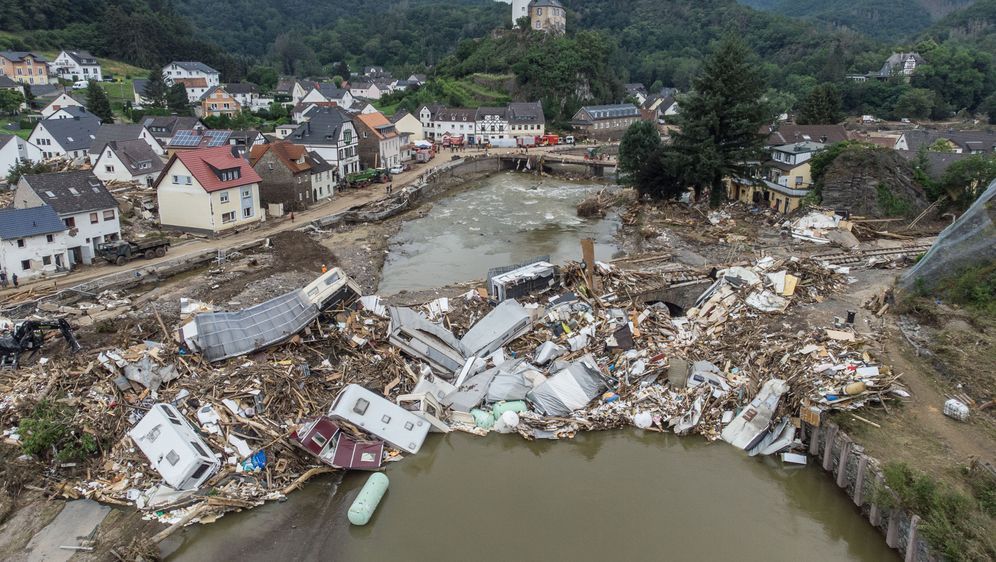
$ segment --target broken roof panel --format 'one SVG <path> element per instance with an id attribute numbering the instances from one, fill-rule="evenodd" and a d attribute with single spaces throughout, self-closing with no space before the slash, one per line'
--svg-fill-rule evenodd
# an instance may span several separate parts
<path id="1" fill-rule="evenodd" d="M 460 342 L 468 356 L 484 357 L 528 331 L 531 325 L 529 312 L 513 298 L 502 302 L 472 327 L 464 336 Z"/>
<path id="2" fill-rule="evenodd" d="M 576 410 L 583 408 L 608 388 L 593 358 L 588 355 L 553 375 L 535 388 L 527 395 L 527 399 L 535 406 L 538 411 L 547 416 L 565 416 Z"/>
<path id="3" fill-rule="evenodd" d="M 183 338 L 191 347 L 199 351 L 208 361 L 213 362 L 249 353 L 287 339 L 305 327 L 319 315 L 318 307 L 310 302 L 303 290 L 298 289 L 252 307 L 235 312 L 201 313 L 182 328 Z"/>
<path id="4" fill-rule="evenodd" d="M 390 318 L 389 341 L 410 355 L 423 360 L 445 373 L 454 373 L 462 367 L 465 362 L 465 351 L 459 340 L 449 331 L 430 322 L 414 310 L 403 307 L 390 307 L 389 312 Z"/>

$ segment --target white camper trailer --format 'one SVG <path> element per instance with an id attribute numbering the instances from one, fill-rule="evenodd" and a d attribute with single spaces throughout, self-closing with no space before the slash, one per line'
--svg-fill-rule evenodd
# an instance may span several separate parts
<path id="1" fill-rule="evenodd" d="M 430 429 L 429 422 L 417 415 L 358 385 L 352 384 L 346 386 L 333 403 L 327 415 L 331 418 L 344 420 L 402 450 L 414 454 L 418 452 Z"/>
<path id="2" fill-rule="evenodd" d="M 127 433 L 170 487 L 179 490 L 193 490 L 198 488 L 219 469 L 220 463 L 204 442 L 178 410 L 168 404 L 160 403 L 152 406 L 148 413 Z"/>

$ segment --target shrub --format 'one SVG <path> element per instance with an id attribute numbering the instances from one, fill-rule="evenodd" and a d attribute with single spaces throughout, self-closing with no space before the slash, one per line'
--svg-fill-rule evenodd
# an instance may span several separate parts
<path id="1" fill-rule="evenodd" d="M 74 424 L 76 409 L 66 404 L 48 400 L 44 400 L 37 403 L 29 415 L 21 419 L 19 430 L 22 442 L 22 449 L 25 453 L 64 462 L 80 461 L 99 452 L 98 442 L 95 437 L 84 432 Z"/>

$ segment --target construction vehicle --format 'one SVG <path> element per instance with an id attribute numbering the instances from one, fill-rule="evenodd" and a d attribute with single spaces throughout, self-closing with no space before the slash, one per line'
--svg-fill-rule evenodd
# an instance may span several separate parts
<path id="1" fill-rule="evenodd" d="M 390 180 L 387 170 L 382 168 L 368 168 L 368 169 L 348 175 L 346 180 L 351 187 L 357 188 L 366 186 L 372 183 L 386 183 Z"/>
<path id="2" fill-rule="evenodd" d="M 14 369 L 18 367 L 21 354 L 30 350 L 32 355 L 38 351 L 44 343 L 44 330 L 58 329 L 68 344 L 73 354 L 79 352 L 82 348 L 69 325 L 65 319 L 52 320 L 43 319 L 41 320 L 26 320 L 16 325 L 10 335 L 0 337 L 0 368 L 7 369 Z"/>
<path id="3" fill-rule="evenodd" d="M 148 259 L 165 256 L 170 244 L 166 238 L 158 238 L 152 240 L 137 242 L 122 240 L 101 243 L 97 247 L 98 256 L 109 262 L 120 266 L 133 259 L 140 257 Z"/>

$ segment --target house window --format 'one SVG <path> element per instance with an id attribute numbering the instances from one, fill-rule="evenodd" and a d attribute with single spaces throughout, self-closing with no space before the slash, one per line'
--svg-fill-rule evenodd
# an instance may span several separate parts
<path id="1" fill-rule="evenodd" d="M 65 219 L 64 218 L 64 223 L 67 227 L 68 228 L 74 228 L 76 227 L 75 222 L 75 218 L 73 217 L 69 217 Z"/>
<path id="2" fill-rule="evenodd" d="M 245 218 L 249 218 L 253 216 L 253 208 L 251 207 L 247 207 L 243 209 L 243 217 Z"/>
<path id="3" fill-rule="evenodd" d="M 21 263 L 21 267 L 23 271 L 26 271 L 30 269 L 30 260 L 22 260 Z"/>
<path id="4" fill-rule="evenodd" d="M 242 191 L 242 196 L 243 198 L 247 198 L 251 197 L 251 191 L 248 189 L 246 189 Z"/>
<path id="5" fill-rule="evenodd" d="M 112 210 L 107 210 L 103 211 L 103 220 L 108 221 L 114 220 L 115 216 L 115 212 L 111 209 Z"/>
<path id="6" fill-rule="evenodd" d="M 222 221 L 223 223 L 227 223 L 235 221 L 236 218 L 234 210 L 233 211 L 227 212 L 222 215 Z"/>
<path id="7" fill-rule="evenodd" d="M 25 246 L 25 240 L 23 239 L 18 239 L 17 242 L 17 247 L 20 248 L 24 248 Z"/>
<path id="8" fill-rule="evenodd" d="M 112 165 L 105 165 L 105 171 L 109 173 L 113 173 L 114 171 L 114 166 Z"/>
<path id="9" fill-rule="evenodd" d="M 54 242 L 54 235 L 50 234 L 49 233 L 46 237 L 47 242 L 51 243 Z"/>
<path id="10" fill-rule="evenodd" d="M 795 184 L 798 186 L 803 184 L 803 177 L 801 176 L 796 176 L 795 179 Z"/>
<path id="11" fill-rule="evenodd" d="M 99 221 L 98 215 L 95 211 L 94 213 L 90 213 L 89 217 L 91 225 L 92 224 L 97 224 Z"/>
<path id="12" fill-rule="evenodd" d="M 43 256 L 42 261 L 44 263 L 42 264 L 46 266 L 51 264 L 51 256 Z"/>
<path id="13" fill-rule="evenodd" d="M 222 192 L 220 195 L 220 202 L 223 203 L 228 203 L 229 201 L 229 194 L 226 190 L 226 192 Z"/>

